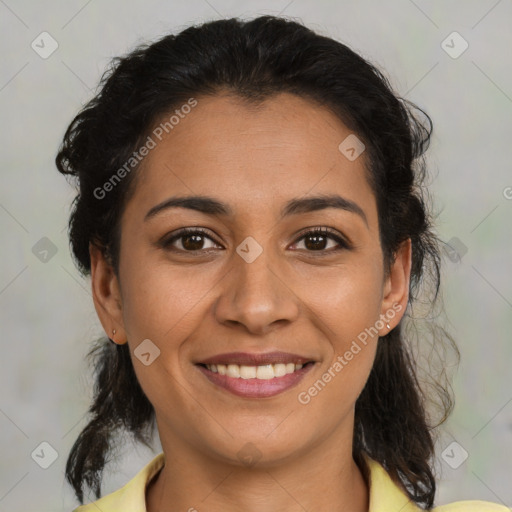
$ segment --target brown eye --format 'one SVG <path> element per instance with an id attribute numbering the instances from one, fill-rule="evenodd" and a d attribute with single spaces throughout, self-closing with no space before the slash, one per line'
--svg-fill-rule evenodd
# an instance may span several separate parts
<path id="1" fill-rule="evenodd" d="M 171 248 L 174 250 L 188 252 L 195 252 L 214 248 L 218 246 L 211 236 L 209 235 L 207 231 L 199 228 L 184 228 L 171 236 L 171 237 L 162 241 L 161 246 L 168 249 Z M 205 247 L 205 240 L 210 240 L 214 245 L 210 247 Z M 181 247 L 173 247 L 178 240 Z"/>
<path id="2" fill-rule="evenodd" d="M 351 249 L 350 244 L 335 232 L 325 228 L 322 229 L 318 228 L 317 229 L 311 230 L 303 234 L 298 240 L 299 241 L 304 240 L 304 245 L 308 252 L 332 252 L 344 249 Z M 328 248 L 329 240 L 336 242 L 332 250 L 332 246 Z"/>
<path id="3" fill-rule="evenodd" d="M 182 247 L 187 250 L 199 250 L 203 249 L 204 241 L 204 236 L 195 234 L 189 234 L 180 236 Z"/>

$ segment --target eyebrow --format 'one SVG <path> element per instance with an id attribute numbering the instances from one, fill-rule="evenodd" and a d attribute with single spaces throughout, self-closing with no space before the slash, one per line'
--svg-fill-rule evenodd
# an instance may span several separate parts
<path id="1" fill-rule="evenodd" d="M 318 195 L 316 196 L 291 200 L 286 203 L 281 211 L 281 218 L 293 215 L 307 213 L 321 210 L 329 208 L 334 208 L 344 210 L 355 214 L 361 217 L 368 227 L 368 220 L 362 208 L 356 203 L 346 198 L 336 195 Z M 159 213 L 170 208 L 184 208 L 215 216 L 233 216 L 233 210 L 229 205 L 211 197 L 205 196 L 187 196 L 185 197 L 171 197 L 151 208 L 145 215 L 144 221 L 151 219 Z"/>

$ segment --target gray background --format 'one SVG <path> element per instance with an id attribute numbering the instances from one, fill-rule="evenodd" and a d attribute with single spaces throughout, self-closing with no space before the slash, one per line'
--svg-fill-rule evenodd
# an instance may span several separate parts
<path id="1" fill-rule="evenodd" d="M 439 504 L 462 499 L 486 499 L 512 506 L 511 468 L 512 411 L 510 378 L 512 310 L 511 242 L 512 178 L 510 159 L 512 102 L 511 47 L 512 2 L 508 0 L 432 2 L 416 0 L 370 1 L 247 1 L 211 0 L 124 2 L 0 0 L 0 36 L 2 45 L 0 87 L 2 159 L 0 199 L 1 262 L 0 273 L 0 318 L 2 330 L 0 369 L 0 511 L 69 511 L 78 504 L 63 477 L 66 456 L 85 421 L 84 415 L 89 403 L 91 380 L 83 358 L 93 337 L 101 333 L 92 303 L 88 281 L 81 279 L 71 260 L 65 228 L 74 192 L 54 166 L 55 153 L 69 121 L 91 95 L 109 60 L 139 43 L 211 18 L 238 16 L 249 19 L 259 14 L 280 14 L 299 18 L 311 28 L 346 43 L 385 71 L 398 93 L 422 106 L 432 116 L 435 128 L 429 159 L 434 178 L 431 186 L 439 213 L 438 231 L 443 240 L 452 242 L 460 257 L 445 257 L 444 294 L 449 326 L 460 347 L 463 359 L 453 382 L 458 402 L 438 444 Z M 119 449 L 119 460 L 108 467 L 103 493 L 118 489 L 155 455 L 128 442 Z M 59 43 L 56 51 L 44 60 L 30 46 L 45 30 Z M 45 470 L 30 457 L 43 441 L 49 443 L 58 453 L 57 459 Z M 448 452 L 452 460 L 461 459 L 461 446 L 470 455 L 456 470 L 440 454 L 454 441 Z M 456 58 L 463 42 L 449 35 L 456 30 L 470 46 Z M 48 463 L 50 450 L 43 447 L 44 458 Z M 441 46 L 451 45 L 452 57 Z"/>

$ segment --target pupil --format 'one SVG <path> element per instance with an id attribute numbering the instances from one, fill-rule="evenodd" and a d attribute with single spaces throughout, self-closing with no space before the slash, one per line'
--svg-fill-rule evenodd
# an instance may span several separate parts
<path id="1" fill-rule="evenodd" d="M 184 235 L 182 244 L 185 249 L 196 250 L 198 250 L 202 248 L 203 243 L 202 238 L 204 238 L 200 235 Z M 191 245 L 187 242 L 193 239 L 195 239 L 195 243 L 194 240 Z"/>
<path id="2" fill-rule="evenodd" d="M 321 235 L 311 235 L 306 238 L 305 243 L 306 247 L 310 249 L 312 248 L 315 249 L 324 249 L 325 247 L 325 236 Z M 312 244 L 308 244 L 308 240 L 314 240 L 316 241 Z"/>

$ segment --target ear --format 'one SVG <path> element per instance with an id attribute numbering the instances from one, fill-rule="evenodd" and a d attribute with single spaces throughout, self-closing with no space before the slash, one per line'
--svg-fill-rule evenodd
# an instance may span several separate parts
<path id="1" fill-rule="evenodd" d="M 123 344 L 127 342 L 124 326 L 122 311 L 122 304 L 119 285 L 117 277 L 110 263 L 107 261 L 103 252 L 96 244 L 89 243 L 89 251 L 91 263 L 91 282 L 94 305 L 98 316 L 103 327 L 108 337 L 118 344 Z"/>
<path id="2" fill-rule="evenodd" d="M 395 258 L 391 266 L 389 273 L 385 280 L 383 291 L 383 298 L 381 308 L 381 318 L 385 324 L 379 335 L 384 336 L 399 323 L 405 312 L 409 297 L 409 290 L 410 276 L 412 261 L 412 246 L 410 238 L 403 242 L 395 254 Z M 388 330 L 386 324 L 389 324 L 390 328 Z"/>

